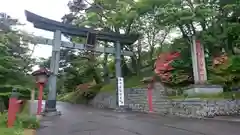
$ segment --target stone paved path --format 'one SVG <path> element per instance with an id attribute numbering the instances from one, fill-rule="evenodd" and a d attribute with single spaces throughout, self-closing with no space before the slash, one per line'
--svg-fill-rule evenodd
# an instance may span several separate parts
<path id="1" fill-rule="evenodd" d="M 240 135 L 240 123 L 228 122 L 211 121 L 195 120 L 180 118 L 174 118 L 152 115 L 136 113 L 119 113 L 108 110 L 100 110 L 80 105 L 73 105 L 66 103 L 58 103 L 58 109 L 62 112 L 62 116 L 48 118 L 44 118 L 42 122 L 42 127 L 38 130 L 37 135 Z"/>

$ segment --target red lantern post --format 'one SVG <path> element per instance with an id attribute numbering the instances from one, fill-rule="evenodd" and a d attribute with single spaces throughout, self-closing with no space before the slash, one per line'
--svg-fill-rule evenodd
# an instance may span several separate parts
<path id="1" fill-rule="evenodd" d="M 152 97 L 153 95 L 152 96 L 153 86 L 153 81 L 151 81 L 149 85 L 148 83 L 147 96 L 149 109 L 149 112 L 152 113 L 153 111 Z"/>
<path id="2" fill-rule="evenodd" d="M 41 115 L 40 114 L 42 111 L 42 104 L 43 94 L 43 90 L 44 86 L 48 79 L 49 75 L 49 71 L 47 69 L 43 68 L 40 69 L 32 73 L 32 75 L 36 77 L 36 82 L 38 86 L 39 90 L 38 98 L 38 102 L 37 115 Z"/>

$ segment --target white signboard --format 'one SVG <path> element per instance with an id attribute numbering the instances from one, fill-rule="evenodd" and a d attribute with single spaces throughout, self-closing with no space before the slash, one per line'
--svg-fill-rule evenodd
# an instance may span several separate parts
<path id="1" fill-rule="evenodd" d="M 118 90 L 117 88 L 118 92 L 118 102 L 119 106 L 123 106 L 124 104 L 124 79 L 122 77 L 118 77 L 117 82 L 117 86 Z"/>

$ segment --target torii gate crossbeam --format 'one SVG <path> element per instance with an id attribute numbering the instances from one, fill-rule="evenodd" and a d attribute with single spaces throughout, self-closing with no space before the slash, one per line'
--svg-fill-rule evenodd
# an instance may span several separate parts
<path id="1" fill-rule="evenodd" d="M 42 37 L 38 36 L 31 37 L 29 36 L 30 37 L 26 37 L 22 40 L 29 40 L 31 43 L 36 44 L 50 45 L 53 46 L 54 42 L 54 40 L 52 39 Z M 76 49 L 82 50 L 86 50 L 87 48 L 86 49 L 86 44 L 70 43 L 72 42 L 61 41 L 61 42 L 60 46 L 62 47 Z M 115 48 L 111 47 L 96 47 L 94 51 L 95 52 L 104 53 L 115 54 Z M 121 55 L 128 56 L 133 56 L 133 52 L 129 51 L 122 50 L 121 53 Z"/>

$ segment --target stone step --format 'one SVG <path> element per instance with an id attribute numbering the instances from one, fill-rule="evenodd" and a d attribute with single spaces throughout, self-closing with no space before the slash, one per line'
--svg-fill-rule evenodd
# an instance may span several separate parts
<path id="1" fill-rule="evenodd" d="M 127 99 L 126 102 L 149 102 L 147 100 L 139 99 Z"/>
<path id="2" fill-rule="evenodd" d="M 143 105 L 149 105 L 146 103 L 125 103 L 128 105 L 138 105 L 136 104 Z"/>
<path id="3" fill-rule="evenodd" d="M 144 96 L 128 96 L 127 99 L 148 99 Z"/>
<path id="4" fill-rule="evenodd" d="M 171 106 L 173 105 L 165 102 L 154 102 L 151 104 L 156 105 L 167 105 Z"/>
<path id="5" fill-rule="evenodd" d="M 166 104 L 153 104 L 153 106 L 158 107 L 172 107 L 172 105 Z"/>
<path id="6" fill-rule="evenodd" d="M 143 95 L 138 95 L 140 96 L 127 96 L 128 99 L 137 98 L 141 98 L 146 99 L 147 97 Z"/>
<path id="7" fill-rule="evenodd" d="M 167 100 L 161 100 L 157 99 L 159 100 L 154 99 L 151 101 L 158 102 L 166 102 L 173 103 L 171 101 Z"/>
<path id="8" fill-rule="evenodd" d="M 131 97 L 127 97 L 124 99 L 131 99 L 129 100 L 134 99 L 139 99 L 146 100 L 147 98 L 143 96 L 135 96 Z"/>
<path id="9" fill-rule="evenodd" d="M 163 107 L 165 106 L 161 107 L 153 106 L 154 109 L 168 109 L 172 107 L 167 106 Z"/>
<path id="10" fill-rule="evenodd" d="M 173 107 L 170 105 L 159 105 L 153 104 L 152 106 L 156 108 L 162 108 L 167 107 L 165 108 Z"/>
<path id="11" fill-rule="evenodd" d="M 169 110 L 167 109 L 155 109 L 154 107 L 153 112 L 161 113 L 164 112 L 169 112 Z"/>
<path id="12" fill-rule="evenodd" d="M 156 101 L 160 101 L 171 102 L 171 100 L 165 99 L 154 99 L 154 98 L 151 100 Z"/>
<path id="13" fill-rule="evenodd" d="M 141 93 L 125 93 L 128 95 L 147 95 L 147 93 L 143 92 L 139 92 Z"/>
<path id="14" fill-rule="evenodd" d="M 140 103 L 138 102 L 143 103 L 147 103 L 149 101 L 143 100 L 128 100 L 125 102 L 132 103 Z"/>
<path id="15" fill-rule="evenodd" d="M 136 105 L 149 105 L 147 103 L 143 103 L 135 102 L 131 102 L 126 104 L 131 105 L 133 104 Z"/>
<path id="16" fill-rule="evenodd" d="M 173 105 L 168 103 L 162 102 L 154 102 L 151 104 L 155 105 L 159 105 L 159 106 L 163 105 L 167 105 L 171 106 Z"/>
<path id="17" fill-rule="evenodd" d="M 128 92 L 128 94 L 144 94 L 148 93 L 144 91 L 141 91 L 137 92 Z"/>
<path id="18" fill-rule="evenodd" d="M 148 96 L 144 95 L 129 95 L 131 96 L 127 95 L 129 96 L 125 96 L 129 98 L 132 97 L 145 97 L 146 98 Z"/>

